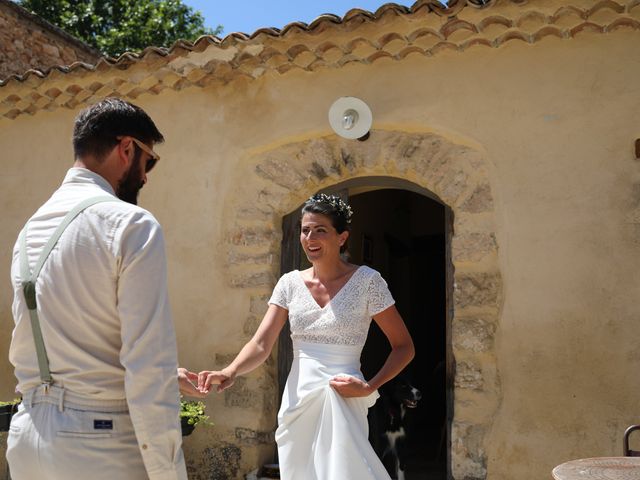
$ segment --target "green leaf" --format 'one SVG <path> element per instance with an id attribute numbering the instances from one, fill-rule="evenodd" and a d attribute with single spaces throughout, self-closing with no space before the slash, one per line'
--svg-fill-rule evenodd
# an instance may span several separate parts
<path id="1" fill-rule="evenodd" d="M 206 405 L 201 401 L 191 401 L 181 400 L 180 418 L 187 418 L 188 425 L 193 425 L 195 426 L 199 424 L 209 425 L 213 425 L 209 418 L 205 413 Z"/>

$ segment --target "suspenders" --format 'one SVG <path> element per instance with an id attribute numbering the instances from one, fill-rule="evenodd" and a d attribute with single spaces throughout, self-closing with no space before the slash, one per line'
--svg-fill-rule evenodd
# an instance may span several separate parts
<path id="1" fill-rule="evenodd" d="M 89 198 L 76 205 L 64 218 L 44 247 L 32 272 L 29 267 L 26 249 L 26 234 L 29 224 L 27 223 L 20 234 L 19 240 L 20 270 L 21 281 L 26 302 L 30 315 L 31 324 L 35 345 L 41 381 L 47 387 L 54 383 L 49 369 L 49 365 L 37 311 L 36 288 L 36 282 L 43 265 L 65 229 L 83 210 L 97 203 L 121 201 L 113 196 L 99 196 Z"/>

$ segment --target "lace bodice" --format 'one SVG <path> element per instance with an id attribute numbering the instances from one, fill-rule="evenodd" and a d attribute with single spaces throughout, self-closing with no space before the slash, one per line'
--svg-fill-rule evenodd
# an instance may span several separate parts
<path id="1" fill-rule="evenodd" d="M 365 266 L 360 266 L 342 288 L 322 309 L 311 294 L 299 271 L 295 270 L 281 276 L 268 303 L 277 305 L 288 310 L 292 339 L 315 343 L 363 346 L 367 336 L 371 318 L 395 303 L 385 281 L 377 271 Z"/>

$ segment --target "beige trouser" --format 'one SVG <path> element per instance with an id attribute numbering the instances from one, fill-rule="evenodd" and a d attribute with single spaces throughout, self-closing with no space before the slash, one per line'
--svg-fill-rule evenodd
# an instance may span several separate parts
<path id="1" fill-rule="evenodd" d="M 148 479 L 125 400 L 102 401 L 83 398 L 55 386 L 50 387 L 47 394 L 42 386 L 25 393 L 17 413 L 13 416 L 7 441 L 7 455 L 12 480 L 73 480 L 78 479 L 103 480 L 139 480 Z"/>

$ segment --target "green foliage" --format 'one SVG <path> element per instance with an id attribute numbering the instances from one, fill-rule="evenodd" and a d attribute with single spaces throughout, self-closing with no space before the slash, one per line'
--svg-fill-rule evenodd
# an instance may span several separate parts
<path id="1" fill-rule="evenodd" d="M 219 35 L 222 31 L 222 25 L 213 30 L 204 26 L 204 19 L 201 13 L 184 4 L 179 0 L 17 0 L 21 6 L 87 43 L 107 55 L 116 56 L 128 51 L 139 51 L 149 46 L 168 47 L 180 39 L 192 41 L 205 34 Z"/>
<path id="2" fill-rule="evenodd" d="M 21 402 L 21 398 L 17 398 L 11 401 L 0 401 L 0 407 L 5 406 L 12 405 L 16 405 L 20 403 Z"/>
<path id="3" fill-rule="evenodd" d="M 180 418 L 187 418 L 188 425 L 193 425 L 195 426 L 201 423 L 205 425 L 213 425 L 213 423 L 209 421 L 209 416 L 205 415 L 205 409 L 206 407 L 204 403 L 200 401 L 191 401 L 181 400 Z"/>

